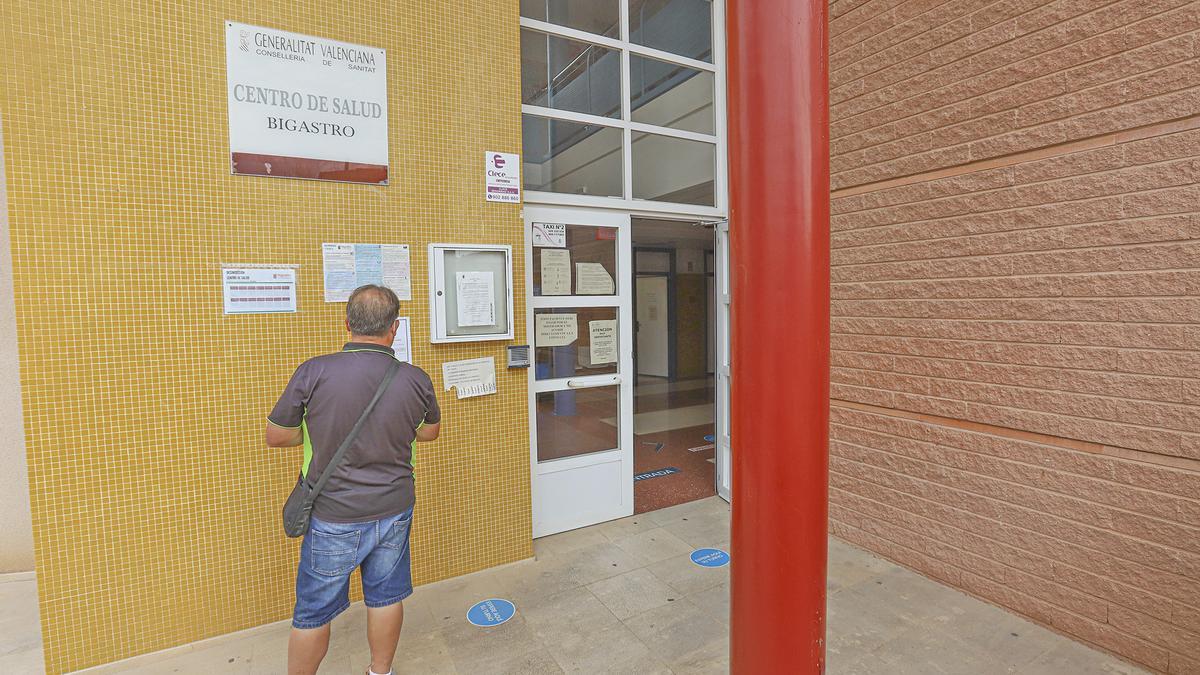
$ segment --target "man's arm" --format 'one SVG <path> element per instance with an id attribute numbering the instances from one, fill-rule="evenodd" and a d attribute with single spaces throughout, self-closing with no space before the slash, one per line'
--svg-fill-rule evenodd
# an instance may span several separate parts
<path id="1" fill-rule="evenodd" d="M 282 395 L 268 416 L 265 434 L 265 443 L 270 447 L 293 447 L 303 444 L 304 440 L 303 424 L 306 407 L 307 393 L 310 389 L 307 375 L 308 371 L 307 362 L 299 367 L 290 379 Z"/>
<path id="2" fill-rule="evenodd" d="M 302 445 L 304 438 L 303 430 L 301 427 L 293 428 L 287 428 L 276 425 L 268 421 L 266 427 L 265 436 L 266 444 L 270 447 L 292 447 Z"/>
<path id="3" fill-rule="evenodd" d="M 416 433 L 416 440 L 420 442 L 429 442 L 437 439 L 440 433 L 440 422 L 433 424 L 424 424 L 417 428 Z"/>

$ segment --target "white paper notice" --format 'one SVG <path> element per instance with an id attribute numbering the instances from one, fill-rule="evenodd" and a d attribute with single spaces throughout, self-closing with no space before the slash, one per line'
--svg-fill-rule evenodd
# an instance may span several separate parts
<path id="1" fill-rule="evenodd" d="M 521 186 L 520 173 L 520 155 L 505 153 L 485 152 L 486 178 L 486 201 L 495 202 L 519 203 Z"/>
<path id="2" fill-rule="evenodd" d="M 397 332 L 392 345 L 396 358 L 400 361 L 412 364 L 410 325 L 409 317 L 400 317 Z"/>
<path id="3" fill-rule="evenodd" d="M 615 293 L 614 280 L 601 263 L 576 263 L 576 293 L 580 295 L 611 295 Z"/>
<path id="4" fill-rule="evenodd" d="M 456 272 L 457 308 L 457 326 L 462 327 L 491 326 L 496 324 L 495 313 L 494 273 L 489 271 Z"/>
<path id="5" fill-rule="evenodd" d="M 590 342 L 590 360 L 592 365 L 615 363 L 618 357 L 617 324 L 617 320 L 598 320 L 589 322 Z"/>
<path id="6" fill-rule="evenodd" d="M 223 268 L 222 272 L 224 305 L 224 314 L 277 313 L 297 312 L 296 291 L 296 270 L 292 268 Z"/>
<path id="7" fill-rule="evenodd" d="M 411 272 L 409 246 L 396 244 L 369 244 L 327 243 L 322 246 L 325 296 L 325 302 L 346 302 L 354 289 L 367 284 L 383 285 L 393 290 L 401 301 L 411 301 Z"/>
<path id="8" fill-rule="evenodd" d="M 543 249 L 541 253 L 541 295 L 546 296 L 571 295 L 571 268 L 570 251 L 565 249 Z"/>
<path id="9" fill-rule="evenodd" d="M 535 341 L 535 347 L 555 347 L 568 345 L 576 341 L 578 337 L 578 319 L 577 314 L 536 314 Z"/>
<path id="10" fill-rule="evenodd" d="M 444 390 L 456 389 L 457 399 L 461 399 L 497 393 L 494 357 L 486 357 L 477 359 L 449 362 L 443 364 Z"/>
<path id="11" fill-rule="evenodd" d="M 544 223 L 534 222 L 532 225 L 532 243 L 534 247 L 543 247 L 562 248 L 566 246 L 566 225 L 559 223 Z"/>
<path id="12" fill-rule="evenodd" d="M 382 254 L 382 263 L 381 276 L 382 284 L 394 291 L 400 301 L 411 301 L 411 267 L 409 246 L 405 244 L 381 244 Z"/>

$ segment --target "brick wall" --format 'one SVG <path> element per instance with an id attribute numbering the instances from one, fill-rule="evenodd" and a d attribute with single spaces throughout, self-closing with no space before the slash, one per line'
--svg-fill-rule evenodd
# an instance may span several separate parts
<path id="1" fill-rule="evenodd" d="M 1200 77 L 1200 4 L 1192 0 L 833 0 L 831 10 L 832 294 L 831 529 L 836 535 L 1160 673 L 1200 673 Z"/>

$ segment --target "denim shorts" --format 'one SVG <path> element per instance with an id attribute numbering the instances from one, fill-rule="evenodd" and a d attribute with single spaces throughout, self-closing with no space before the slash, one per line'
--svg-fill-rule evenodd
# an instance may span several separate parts
<path id="1" fill-rule="evenodd" d="M 358 523 L 330 523 L 312 517 L 310 530 L 303 540 L 296 584 L 296 602 L 293 614 L 293 626 L 302 629 L 318 628 L 328 623 L 349 606 L 349 587 L 351 573 L 360 566 L 365 603 L 369 607 L 383 607 L 400 602 L 412 593 L 409 535 L 413 512 L 411 508 L 400 514 L 374 521 Z"/>

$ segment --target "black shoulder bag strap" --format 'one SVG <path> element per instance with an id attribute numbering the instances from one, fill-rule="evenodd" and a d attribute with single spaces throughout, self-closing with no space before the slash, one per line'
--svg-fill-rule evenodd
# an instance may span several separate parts
<path id="1" fill-rule="evenodd" d="M 344 440 L 328 463 L 315 484 L 309 486 L 303 478 L 299 480 L 284 506 L 283 512 L 284 530 L 289 537 L 299 537 L 308 532 L 311 515 L 311 511 L 315 500 L 338 466 L 347 451 L 359 434 L 366 420 L 398 372 L 400 365 L 394 358 L 374 395 Z"/>

